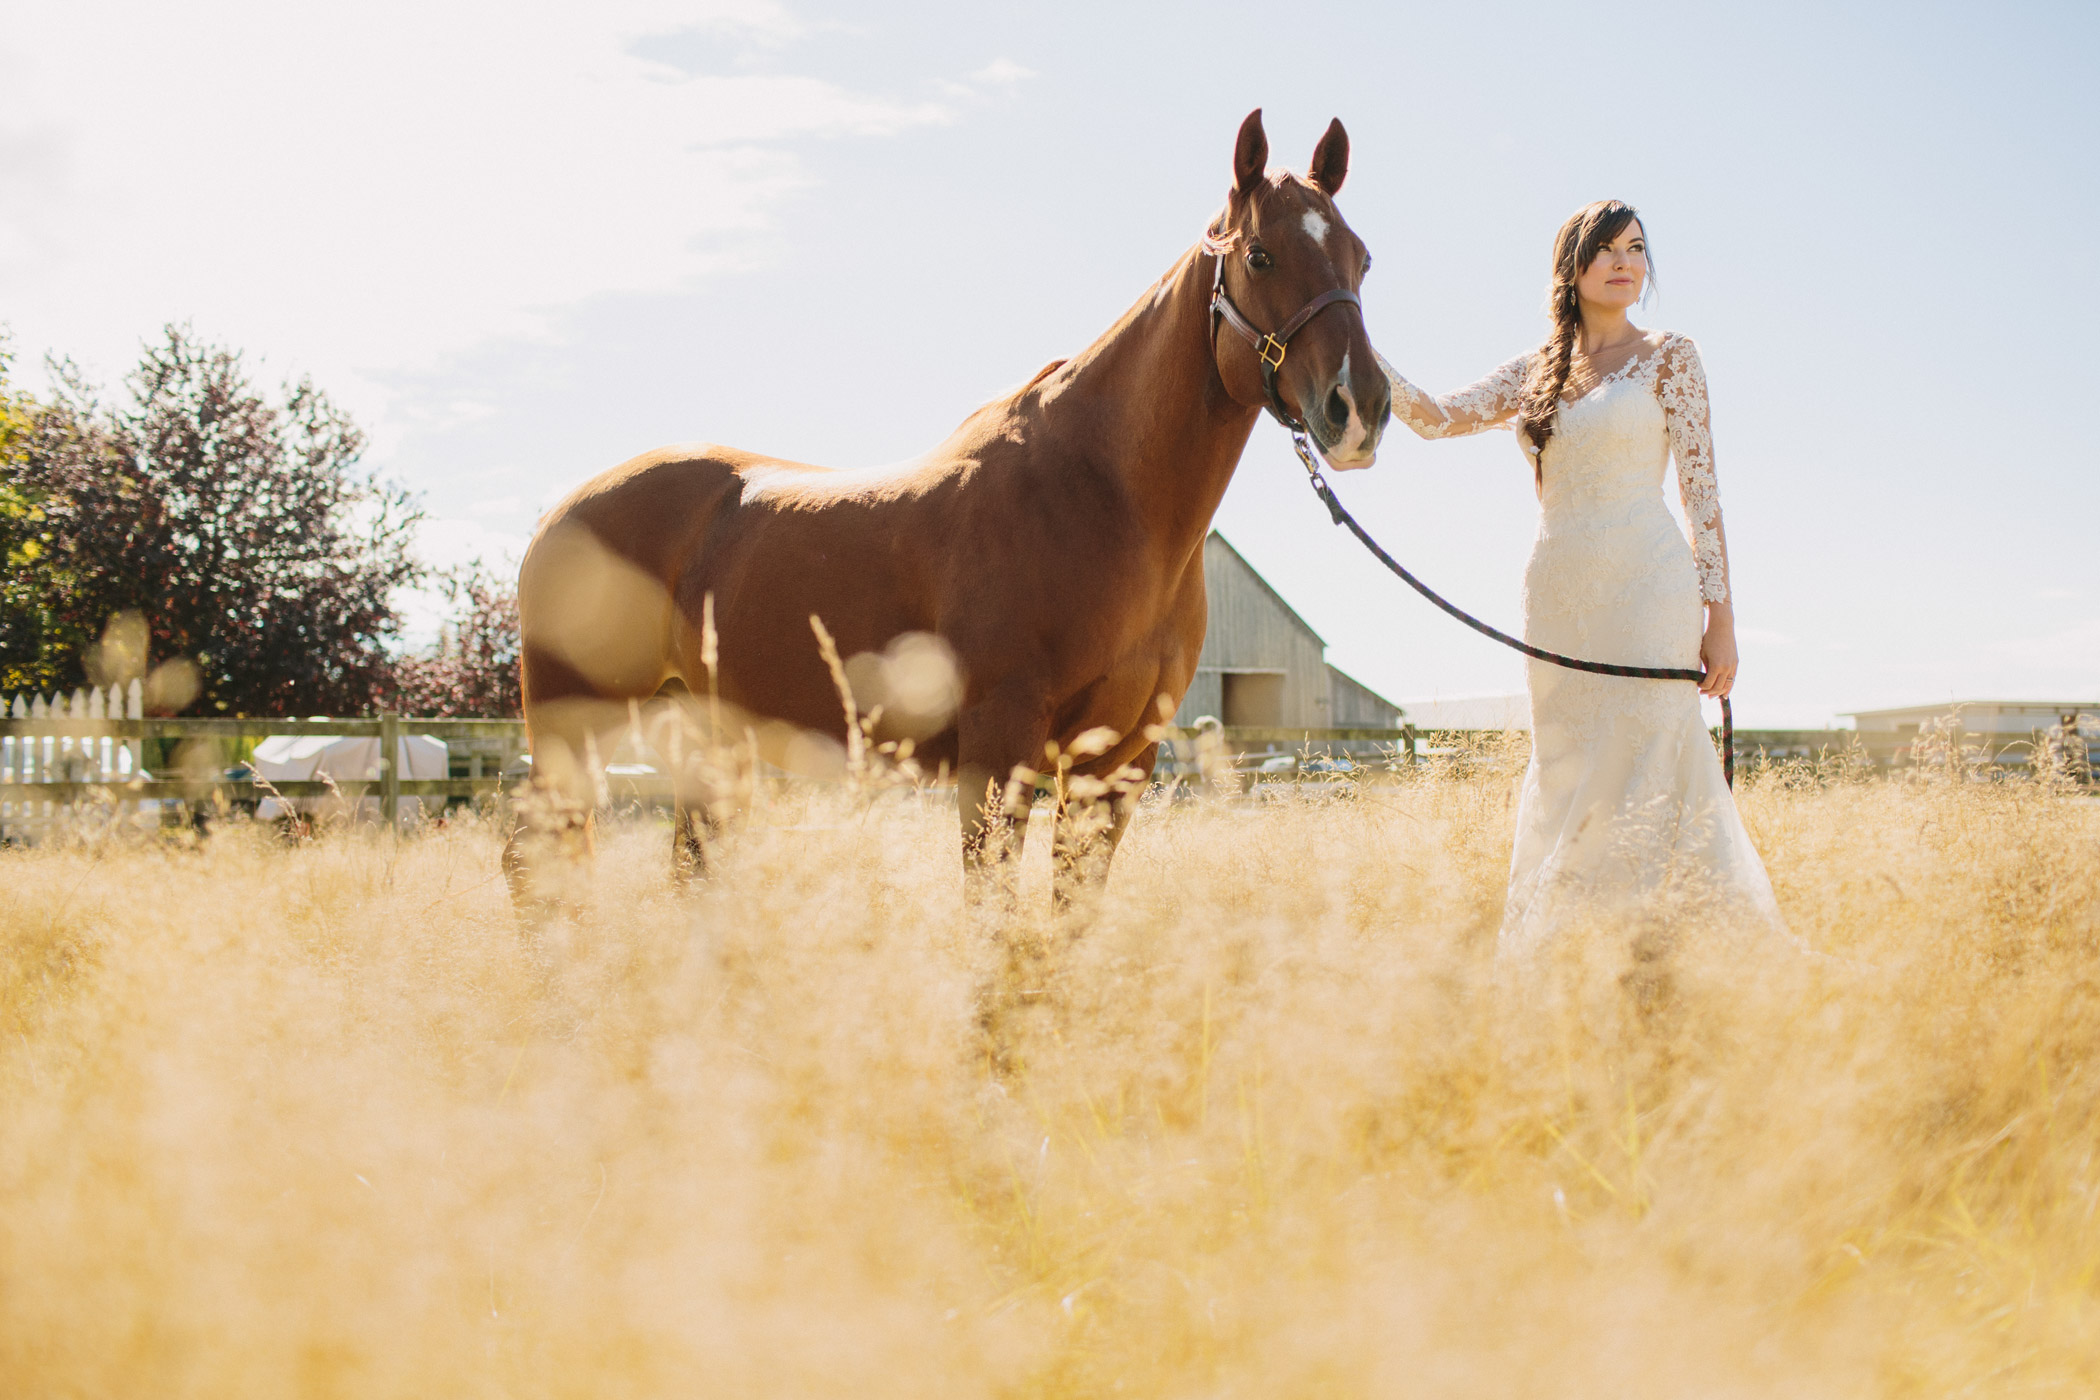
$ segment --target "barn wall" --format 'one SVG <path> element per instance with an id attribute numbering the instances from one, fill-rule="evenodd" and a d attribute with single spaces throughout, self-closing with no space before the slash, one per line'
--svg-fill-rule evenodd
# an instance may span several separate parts
<path id="1" fill-rule="evenodd" d="M 1330 665 L 1326 669 L 1330 684 L 1330 725 L 1340 728 L 1394 728 L 1402 724 L 1402 714 L 1399 708 L 1342 671 Z"/>
<path id="2" fill-rule="evenodd" d="M 1221 717 L 1222 707 L 1221 679 L 1219 671 L 1199 669 L 1187 692 L 1173 722 L 1179 726 L 1192 726 L 1198 718 L 1206 716 Z"/>
<path id="3" fill-rule="evenodd" d="M 1210 617 L 1195 679 L 1176 716 L 1176 724 L 1192 724 L 1200 715 L 1222 715 L 1221 672 L 1236 670 L 1283 670 L 1282 723 L 1287 726 L 1328 727 L 1330 695 L 1322 640 L 1298 618 L 1222 537 L 1214 532 L 1205 541 L 1205 568 Z"/>

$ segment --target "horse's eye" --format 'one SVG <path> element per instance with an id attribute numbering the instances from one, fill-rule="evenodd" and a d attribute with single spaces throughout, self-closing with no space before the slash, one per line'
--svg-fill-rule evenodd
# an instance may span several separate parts
<path id="1" fill-rule="evenodd" d="M 1265 249 L 1257 247 L 1250 250 L 1247 255 L 1247 261 L 1250 267 L 1257 271 L 1266 270 L 1273 266 L 1273 258 Z"/>

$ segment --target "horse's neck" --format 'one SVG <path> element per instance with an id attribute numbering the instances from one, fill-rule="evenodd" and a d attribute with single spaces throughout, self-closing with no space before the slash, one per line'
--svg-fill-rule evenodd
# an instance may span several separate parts
<path id="1" fill-rule="evenodd" d="M 1116 473 L 1139 519 L 1169 552 L 1187 553 L 1199 548 L 1241 456 L 1258 411 L 1232 400 L 1217 373 L 1211 343 L 1208 261 L 1191 249 L 1149 296 L 1081 356 L 1061 397 L 1073 406 L 1087 405 L 1085 433 L 1092 441 L 1092 457 Z"/>

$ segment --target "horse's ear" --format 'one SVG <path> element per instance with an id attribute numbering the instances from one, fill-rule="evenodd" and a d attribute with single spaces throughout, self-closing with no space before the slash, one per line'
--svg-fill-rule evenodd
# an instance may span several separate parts
<path id="1" fill-rule="evenodd" d="M 1258 107 L 1246 117 L 1239 130 L 1234 155 L 1235 189 L 1242 195 L 1250 194 L 1257 189 L 1265 178 L 1268 153 L 1268 145 L 1262 122 L 1262 110 Z"/>
<path id="2" fill-rule="evenodd" d="M 1349 153 L 1349 141 L 1345 130 L 1338 118 L 1333 120 L 1317 144 L 1310 169 L 1311 181 L 1331 198 L 1339 193 L 1347 174 Z"/>

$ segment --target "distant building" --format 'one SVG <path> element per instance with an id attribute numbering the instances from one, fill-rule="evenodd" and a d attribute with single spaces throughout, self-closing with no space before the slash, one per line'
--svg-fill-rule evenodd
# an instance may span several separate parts
<path id="1" fill-rule="evenodd" d="M 1329 725 L 1338 728 L 1396 728 L 1406 722 L 1403 709 L 1389 701 L 1329 663 L 1326 667 L 1329 684 Z"/>
<path id="2" fill-rule="evenodd" d="M 1204 558 L 1209 613 L 1207 630 L 1195 677 L 1173 722 L 1186 728 L 1205 715 L 1215 717 L 1228 727 L 1293 728 L 1398 728 L 1405 722 L 1401 708 L 1324 661 L 1325 642 L 1217 531 L 1206 537 Z"/>
<path id="3" fill-rule="evenodd" d="M 1976 701 L 1851 712 L 1859 742 L 1873 762 L 1884 767 L 1911 762 L 1918 738 L 1958 715 L 1961 744 L 1986 751 L 1991 761 L 2010 768 L 2028 767 L 2035 745 L 2062 728 L 2068 716 L 2073 730 L 2086 736 L 2088 743 L 2100 742 L 2100 700 L 2079 701 Z"/>

